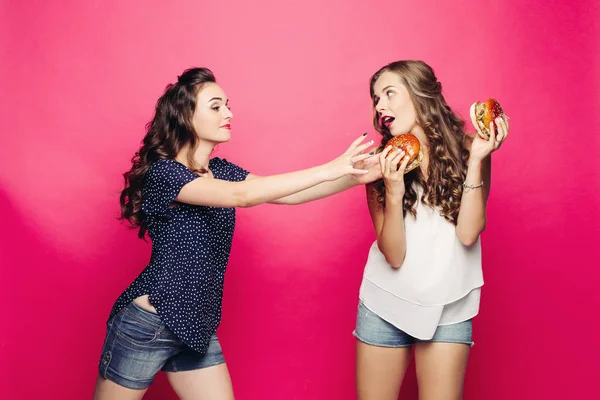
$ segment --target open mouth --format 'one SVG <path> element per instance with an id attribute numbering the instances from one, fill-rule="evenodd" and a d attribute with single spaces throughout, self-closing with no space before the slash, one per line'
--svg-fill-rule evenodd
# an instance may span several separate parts
<path id="1" fill-rule="evenodd" d="M 380 120 L 380 124 L 383 126 L 384 126 L 389 130 L 395 119 L 394 117 L 388 116 L 382 116 Z"/>

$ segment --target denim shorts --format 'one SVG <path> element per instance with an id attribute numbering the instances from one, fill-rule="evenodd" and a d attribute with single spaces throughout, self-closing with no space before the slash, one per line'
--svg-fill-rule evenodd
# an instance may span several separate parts
<path id="1" fill-rule="evenodd" d="M 463 321 L 455 324 L 438 326 L 432 338 L 425 340 L 418 339 L 408 334 L 386 321 L 370 310 L 360 301 L 358 308 L 356 328 L 353 334 L 359 341 L 373 346 L 398 348 L 403 347 L 409 347 L 419 342 L 439 342 L 465 344 L 473 347 L 472 336 L 472 320 Z"/>
<path id="2" fill-rule="evenodd" d="M 195 370 L 221 364 L 225 362 L 217 336 L 212 337 L 207 352 L 203 354 L 198 353 L 181 342 L 164 324 L 158 314 L 146 310 L 133 303 L 123 308 L 107 322 L 107 332 L 103 347 L 99 364 L 99 372 L 101 376 L 127 388 L 136 389 L 144 389 L 150 386 L 159 371 L 173 372 Z"/>

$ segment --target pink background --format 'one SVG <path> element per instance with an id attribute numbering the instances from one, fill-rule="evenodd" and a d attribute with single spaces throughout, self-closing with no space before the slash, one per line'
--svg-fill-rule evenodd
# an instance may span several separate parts
<path id="1" fill-rule="evenodd" d="M 91 398 L 107 315 L 114 300 L 147 263 L 150 247 L 116 221 L 122 176 L 143 135 L 143 129 L 164 86 L 189 66 L 210 66 L 233 103 L 233 139 L 216 153 L 262 176 L 322 164 L 342 152 L 354 137 L 366 131 L 372 133 L 368 79 L 382 64 L 399 59 L 422 58 L 434 67 L 450 104 L 466 118 L 471 102 L 493 96 L 499 99 L 512 119 L 510 140 L 494 158 L 493 189 L 488 209 L 489 223 L 483 238 L 486 283 L 466 381 L 465 399 L 538 399 L 591 398 L 600 377 L 598 340 L 600 207 L 599 60 L 598 1 L 482 1 L 433 6 L 434 1 L 265 1 L 195 2 L 51 1 L 21 2 L 4 0 L 0 6 L 0 111 L 2 119 L 0 154 L 0 321 L 0 397 L 6 399 Z M 225 290 L 224 315 L 220 335 L 238 399 L 354 399 L 354 326 L 358 292 L 367 251 L 374 238 L 361 187 L 337 196 L 295 208 L 267 205 L 240 211 Z M 147 394 L 148 399 L 175 398 L 162 374 Z M 416 399 L 416 385 L 411 369 L 400 398 Z"/>

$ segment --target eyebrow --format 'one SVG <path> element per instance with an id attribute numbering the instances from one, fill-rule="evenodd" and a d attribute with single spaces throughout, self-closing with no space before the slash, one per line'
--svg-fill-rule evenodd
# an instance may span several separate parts
<path id="1" fill-rule="evenodd" d="M 392 88 L 396 88 L 392 85 L 388 85 L 388 86 L 382 89 L 382 92 L 385 92 L 387 89 Z"/>
<path id="2" fill-rule="evenodd" d="M 223 98 L 221 97 L 214 97 L 208 101 L 209 103 L 214 100 L 218 100 L 223 101 Z M 227 99 L 226 103 L 229 103 L 229 99 Z"/>

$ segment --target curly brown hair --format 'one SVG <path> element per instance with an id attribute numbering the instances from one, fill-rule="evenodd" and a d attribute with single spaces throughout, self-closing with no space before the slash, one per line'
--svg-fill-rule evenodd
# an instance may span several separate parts
<path id="1" fill-rule="evenodd" d="M 146 126 L 146 134 L 142 141 L 141 148 L 135 154 L 131 161 L 132 165 L 131 169 L 123 174 L 124 180 L 124 187 L 120 196 L 121 214 L 120 219 L 128 221 L 132 228 L 139 228 L 138 236 L 143 239 L 147 230 L 144 213 L 142 209 L 142 192 L 145 176 L 152 163 L 160 159 L 174 159 L 183 148 L 189 146 L 187 162 L 190 169 L 197 173 L 205 173 L 204 168 L 198 167 L 193 155 L 198 145 L 198 138 L 193 123 L 193 119 L 196 107 L 196 96 L 203 85 L 210 82 L 217 83 L 214 75 L 208 68 L 191 68 L 184 71 L 175 84 L 168 84 L 163 94 L 157 101 L 153 118 Z"/>
<path id="2" fill-rule="evenodd" d="M 370 78 L 370 95 L 373 100 L 374 114 L 373 122 L 376 130 L 383 136 L 380 149 L 383 149 L 392 136 L 389 130 L 380 123 L 379 113 L 375 109 L 376 98 L 373 85 L 384 72 L 389 71 L 397 74 L 403 84 L 407 89 L 416 111 L 416 121 L 423 129 L 427 137 L 429 154 L 428 176 L 426 180 L 419 167 L 405 175 L 405 193 L 403 207 L 404 211 L 416 216 L 417 193 L 415 183 L 424 190 L 421 199 L 423 203 L 440 209 L 440 214 L 447 220 L 456 224 L 463 190 L 462 184 L 466 175 L 469 152 L 465 145 L 464 121 L 455 114 L 447 104 L 442 94 L 442 85 L 437 79 L 432 68 L 424 62 L 416 60 L 404 60 L 391 63 L 383 67 Z M 376 199 L 381 206 L 385 207 L 385 186 L 382 178 L 374 184 Z"/>

